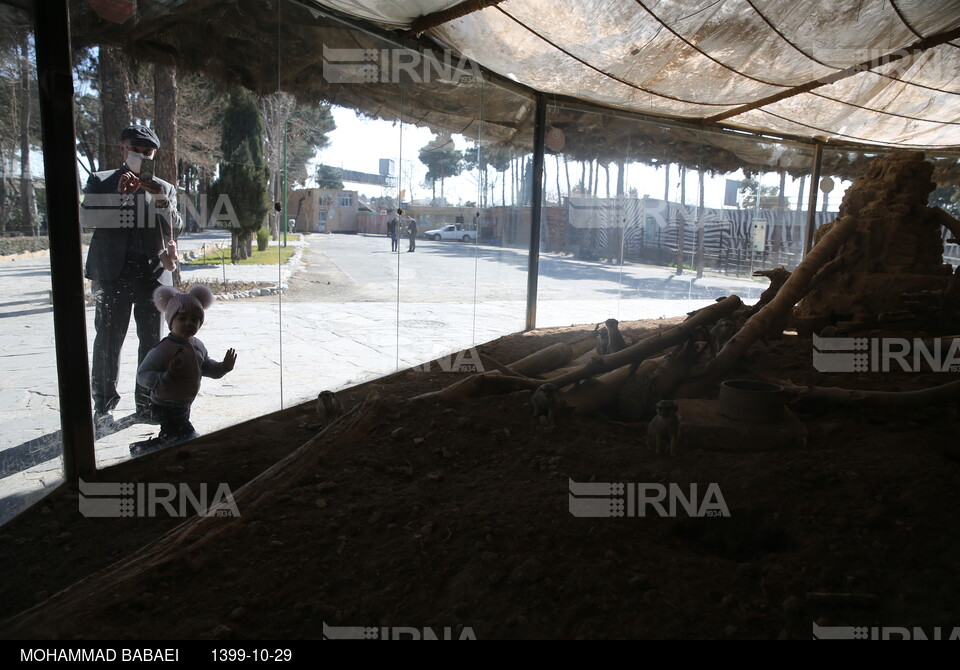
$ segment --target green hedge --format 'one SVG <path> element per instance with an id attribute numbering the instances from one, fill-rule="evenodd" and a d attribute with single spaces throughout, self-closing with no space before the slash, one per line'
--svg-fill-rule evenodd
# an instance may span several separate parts
<path id="1" fill-rule="evenodd" d="M 26 252 L 34 252 L 49 249 L 49 239 L 45 236 L 39 236 L 35 237 L 0 237 L 0 256 L 5 256 L 18 254 Z M 92 234 L 84 234 L 81 242 L 85 245 L 89 245 Z"/>

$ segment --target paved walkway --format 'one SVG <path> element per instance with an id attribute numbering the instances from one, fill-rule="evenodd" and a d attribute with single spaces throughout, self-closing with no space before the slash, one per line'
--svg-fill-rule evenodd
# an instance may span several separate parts
<path id="1" fill-rule="evenodd" d="M 218 301 L 209 311 L 200 336 L 216 359 L 232 346 L 239 353 L 236 369 L 220 380 L 205 379 L 191 416 L 199 432 L 206 433 L 315 398 L 320 390 L 350 387 L 524 328 L 524 300 L 487 300 L 474 304 L 470 295 L 457 302 L 314 302 L 275 297 Z M 0 304 L 0 356 L 4 361 L 0 403 L 4 410 L 4 428 L 0 437 L 0 523 L 28 499 L 61 481 L 58 391 L 49 286 L 49 258 L 39 257 L 0 263 L 6 298 Z M 304 266 L 302 252 L 281 268 L 270 266 L 184 266 L 182 273 L 184 280 L 262 282 L 284 286 L 292 274 Z M 587 296 L 574 300 L 542 299 L 538 305 L 538 323 L 554 325 L 598 321 L 610 317 L 609 307 Z M 128 443 L 155 435 L 158 427 L 134 424 L 97 441 L 97 465 L 101 468 L 129 458 Z M 133 413 L 133 389 L 137 347 L 135 329 L 131 324 L 121 357 L 120 402 L 113 416 L 121 420 Z M 631 320 L 677 314 L 709 304 L 714 300 L 655 300 L 633 297 L 629 309 Z M 181 251 L 230 242 L 223 231 L 182 237 Z M 87 307 L 87 349 L 92 348 L 94 307 Z"/>

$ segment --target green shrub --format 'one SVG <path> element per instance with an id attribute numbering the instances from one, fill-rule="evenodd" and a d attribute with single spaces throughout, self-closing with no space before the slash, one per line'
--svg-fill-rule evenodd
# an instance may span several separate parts
<path id="1" fill-rule="evenodd" d="M 271 235 L 271 232 L 269 228 L 264 226 L 257 230 L 256 234 L 258 249 L 258 251 L 264 251 L 268 248 Z"/>

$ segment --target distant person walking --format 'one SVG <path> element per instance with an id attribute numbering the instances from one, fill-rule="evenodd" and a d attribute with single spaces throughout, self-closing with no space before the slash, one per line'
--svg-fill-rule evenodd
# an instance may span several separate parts
<path id="1" fill-rule="evenodd" d="M 411 217 L 406 227 L 409 240 L 409 245 L 408 252 L 414 252 L 416 245 L 416 236 L 418 232 L 418 228 L 416 220 Z"/>
<path id="2" fill-rule="evenodd" d="M 391 252 L 398 252 L 399 250 L 398 228 L 399 226 L 397 218 L 393 217 L 387 224 L 387 230 L 391 240 Z"/>

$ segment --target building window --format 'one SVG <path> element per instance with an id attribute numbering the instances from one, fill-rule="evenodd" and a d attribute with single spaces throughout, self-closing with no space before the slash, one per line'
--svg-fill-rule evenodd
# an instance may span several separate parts
<path id="1" fill-rule="evenodd" d="M 353 204 L 352 199 L 352 194 L 340 194 L 340 207 L 352 207 Z"/>

